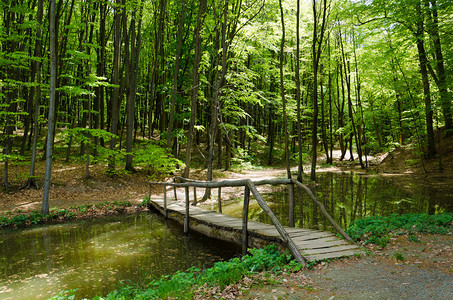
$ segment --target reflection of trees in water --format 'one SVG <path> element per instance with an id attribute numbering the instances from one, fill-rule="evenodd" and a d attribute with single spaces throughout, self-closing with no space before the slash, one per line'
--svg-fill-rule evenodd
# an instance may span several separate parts
<path id="1" fill-rule="evenodd" d="M 317 179 L 317 185 L 311 187 L 316 196 L 324 205 L 329 213 L 342 228 L 346 228 L 351 221 L 369 216 L 379 215 L 386 216 L 395 213 L 399 214 L 412 213 L 452 211 L 451 204 L 442 197 L 445 193 L 445 189 L 434 190 L 425 186 L 421 183 L 417 186 L 417 181 L 405 185 L 409 189 L 402 189 L 386 178 L 378 175 L 365 175 L 354 173 L 320 173 Z M 327 221 L 322 217 L 318 208 L 308 196 L 301 189 L 296 189 L 295 224 L 300 227 L 331 230 Z M 275 192 L 267 194 L 266 199 L 272 203 L 274 211 L 284 225 L 287 225 L 288 212 L 287 191 L 279 188 Z M 270 222 L 264 215 L 259 213 L 254 216 L 257 221 Z M 408 176 L 404 176 L 407 181 L 412 180 Z"/>

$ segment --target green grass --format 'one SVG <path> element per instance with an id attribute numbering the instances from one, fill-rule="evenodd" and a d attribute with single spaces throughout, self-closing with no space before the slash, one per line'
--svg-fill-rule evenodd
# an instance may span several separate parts
<path id="1" fill-rule="evenodd" d="M 353 239 L 357 241 L 361 241 L 365 244 L 376 244 L 385 247 L 389 241 L 391 235 L 395 235 L 404 233 L 408 233 L 411 241 L 416 242 L 418 239 L 413 235 L 418 233 L 431 234 L 447 234 L 453 232 L 453 213 L 444 213 L 442 214 L 433 215 L 423 214 L 407 214 L 399 215 L 395 214 L 385 217 L 376 216 L 363 218 L 352 222 L 346 232 Z"/>

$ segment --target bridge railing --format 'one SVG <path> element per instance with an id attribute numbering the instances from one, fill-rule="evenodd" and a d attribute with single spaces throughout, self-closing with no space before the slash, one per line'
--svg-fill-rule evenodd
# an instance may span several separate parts
<path id="1" fill-rule="evenodd" d="M 207 188 L 212 189 L 219 188 L 218 201 L 218 208 L 220 213 L 222 212 L 221 199 L 221 187 L 244 187 L 244 198 L 242 222 L 242 252 L 246 255 L 248 244 L 248 217 L 250 193 L 252 193 L 259 205 L 268 216 L 286 244 L 292 255 L 302 264 L 306 264 L 305 260 L 285 229 L 262 197 L 256 187 L 260 185 L 278 185 L 282 184 L 290 186 L 290 212 L 290 225 L 294 226 L 291 222 L 294 218 L 294 194 L 293 189 L 295 185 L 303 189 L 320 209 L 322 213 L 336 230 L 349 242 L 354 242 L 333 219 L 328 213 L 323 205 L 315 196 L 309 187 L 294 179 L 268 179 L 253 181 L 249 179 L 216 181 L 198 181 L 176 176 L 174 182 L 149 182 L 150 186 L 149 191 L 149 199 L 151 199 L 151 185 L 159 185 L 163 186 L 164 202 L 164 216 L 167 217 L 167 187 L 174 187 L 175 199 L 177 199 L 176 188 L 180 187 L 185 189 L 185 205 L 184 228 L 184 233 L 187 234 L 189 230 L 190 207 L 189 190 L 190 186 L 194 188 L 194 201 L 196 204 L 196 188 Z"/>

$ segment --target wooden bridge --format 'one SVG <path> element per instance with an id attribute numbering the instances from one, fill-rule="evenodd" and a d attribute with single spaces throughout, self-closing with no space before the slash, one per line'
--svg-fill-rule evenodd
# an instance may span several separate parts
<path id="1" fill-rule="evenodd" d="M 287 248 L 300 263 L 305 264 L 309 261 L 364 254 L 363 250 L 353 242 L 351 238 L 346 234 L 330 216 L 308 187 L 294 179 L 284 179 L 253 181 L 249 180 L 206 181 L 196 181 L 178 177 L 178 182 L 150 182 L 149 205 L 160 212 L 166 217 L 178 221 L 184 225 L 184 233 L 188 233 L 189 229 L 197 231 L 211 237 L 241 244 L 244 255 L 249 247 L 261 247 L 270 243 L 276 243 L 282 248 Z M 255 186 L 269 184 L 273 185 L 284 184 L 289 186 L 289 203 L 289 224 L 294 225 L 294 185 L 304 190 L 319 207 L 323 214 L 337 231 L 345 238 L 339 238 L 332 233 L 316 230 L 283 226 L 266 203 Z M 243 215 L 242 219 L 222 214 L 221 197 L 221 187 L 239 187 L 244 186 L 244 196 Z M 189 192 L 190 186 L 194 188 L 194 199 L 196 203 L 196 188 L 219 188 L 218 207 L 219 212 L 204 209 L 190 205 Z M 248 220 L 248 212 L 250 197 L 250 192 L 272 221 L 273 225 L 265 224 Z M 180 201 L 167 199 L 167 190 L 168 186 L 174 187 L 176 199 L 176 187 L 185 187 L 185 201 Z M 163 199 L 151 199 L 151 185 L 163 185 Z"/>

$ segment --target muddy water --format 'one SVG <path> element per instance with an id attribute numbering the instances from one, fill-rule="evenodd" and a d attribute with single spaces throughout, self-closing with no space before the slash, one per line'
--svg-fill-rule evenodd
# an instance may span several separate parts
<path id="1" fill-rule="evenodd" d="M 318 172 L 317 177 L 317 185 L 308 184 L 316 196 L 324 205 L 329 213 L 341 227 L 346 228 L 351 221 L 368 216 L 378 215 L 385 216 L 395 213 L 399 214 L 408 213 L 418 213 L 427 212 L 432 213 L 453 212 L 453 179 L 437 179 L 435 185 L 431 182 L 426 182 L 421 178 L 403 175 L 389 175 L 383 176 L 354 173 L 330 172 Z M 303 190 L 295 189 L 295 218 L 297 227 L 312 228 L 326 230 L 333 230 L 322 215 L 320 211 Z M 276 187 L 272 192 L 261 193 L 283 225 L 288 225 L 288 196 L 287 189 L 283 187 Z M 226 201 L 223 205 L 223 212 L 238 217 L 242 217 L 242 197 L 235 200 Z M 258 221 L 270 223 L 270 219 L 253 199 L 250 204 L 251 218 Z"/>
<path id="2" fill-rule="evenodd" d="M 112 218 L 38 227 L 22 230 L 0 230 L 0 299 L 46 299 L 62 290 L 77 289 L 77 298 L 106 294 L 117 286 L 119 281 L 141 282 L 149 277 L 158 277 L 194 266 L 205 268 L 217 261 L 231 258 L 239 253 L 238 247 L 194 234 L 184 237 L 180 226 L 166 221 L 159 216 L 151 214 L 140 214 Z"/>

